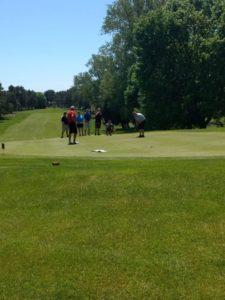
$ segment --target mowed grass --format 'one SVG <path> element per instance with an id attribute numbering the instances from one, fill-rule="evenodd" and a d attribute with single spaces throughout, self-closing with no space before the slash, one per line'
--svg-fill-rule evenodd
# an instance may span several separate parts
<path id="1" fill-rule="evenodd" d="M 4 155 L 25 156 L 86 157 L 107 157 L 109 158 L 122 157 L 204 157 L 225 156 L 225 129 L 210 128 L 206 130 L 192 130 L 164 131 L 146 132 L 146 139 L 137 139 L 137 133 L 114 134 L 112 137 L 106 137 L 103 130 L 101 136 L 82 137 L 78 137 L 80 144 L 75 146 L 69 146 L 67 139 L 61 139 L 61 129 L 60 118 L 63 110 L 57 109 L 48 109 L 44 110 L 32 111 L 18 113 L 15 117 L 7 121 L 0 123 L 0 142 L 4 142 L 6 146 Z M 107 151 L 105 154 L 93 153 L 97 149 L 103 149 Z M 93 133 L 93 121 L 92 123 L 92 135 Z"/>
<path id="2" fill-rule="evenodd" d="M 0 122 L 0 142 L 5 142 L 6 148 L 0 155 L 0 299 L 164 299 L 225 299 L 225 158 L 225 130 L 212 128 L 205 130 L 146 132 L 146 139 L 136 139 L 137 133 L 118 134 L 108 137 L 104 136 L 79 137 L 80 145 L 69 146 L 66 139 L 60 139 L 60 117 L 63 110 L 57 109 L 46 109 L 37 111 L 21 112 L 12 117 Z M 92 150 L 101 148 L 107 150 L 106 154 L 93 153 Z M 56 167 L 52 166 L 52 160 L 58 160 L 61 164 Z"/>
<path id="3" fill-rule="evenodd" d="M 46 139 L 55 137 L 60 134 L 61 127 L 60 120 L 63 110 L 61 109 L 41 109 L 39 110 L 32 110 L 28 111 L 18 112 L 14 115 L 8 116 L 5 120 L 1 120 L 0 125 L 0 139 L 5 141 L 24 140 Z"/>
<path id="4" fill-rule="evenodd" d="M 119 160 L 62 159 L 60 167 L 52 167 L 50 159 L 30 158 L 31 159 L 0 158 L 0 270 L 0 299 L 224 299 L 225 293 L 225 173 L 225 159 L 181 160 L 149 160 L 145 159 Z"/>

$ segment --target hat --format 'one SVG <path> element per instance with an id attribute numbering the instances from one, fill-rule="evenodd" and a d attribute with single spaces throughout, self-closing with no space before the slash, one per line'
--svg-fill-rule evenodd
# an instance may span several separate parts
<path id="1" fill-rule="evenodd" d="M 71 110 L 75 110 L 75 107 L 73 106 L 70 107 Z"/>

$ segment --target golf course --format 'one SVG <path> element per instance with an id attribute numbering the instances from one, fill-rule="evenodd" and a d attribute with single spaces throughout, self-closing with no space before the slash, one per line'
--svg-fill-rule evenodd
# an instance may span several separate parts
<path id="1" fill-rule="evenodd" d="M 79 145 L 75 145 L 68 147 L 68 143 L 67 139 L 61 139 L 61 126 L 60 117 L 63 111 L 59 109 L 47 109 L 45 110 L 40 110 L 20 112 L 14 116 L 10 116 L 8 120 L 4 121 L 0 121 L 0 134 L 1 142 L 5 143 L 6 148 L 4 152 L 6 156 L 29 156 L 62 157 L 82 157 L 86 158 L 90 157 L 103 158 L 144 158 L 160 158 L 177 157 L 188 158 L 221 157 L 225 156 L 225 129 L 212 127 L 206 130 L 182 130 L 160 131 L 146 132 L 146 139 L 136 139 L 139 133 L 124 133 L 106 137 L 104 133 L 104 126 L 102 126 L 102 135 L 95 137 L 93 128 L 92 132 L 92 136 L 78 137 Z M 96 153 L 92 151 L 98 149 L 104 149 L 107 153 Z"/>
<path id="2" fill-rule="evenodd" d="M 117 132 L 111 136 L 106 136 L 103 130 L 101 136 L 90 136 L 78 137 L 79 145 L 68 145 L 68 138 L 60 138 L 61 132 L 60 118 L 63 110 L 50 108 L 48 109 L 19 112 L 0 120 L 0 143 L 4 143 L 6 149 L 1 149 L 0 162 L 0 299 L 224 299 L 225 293 L 225 129 L 213 127 L 207 129 L 193 130 L 148 131 L 144 139 L 137 139 L 137 132 Z M 96 149 L 105 149 L 105 153 L 92 152 Z M 59 162 L 58 167 L 51 164 L 55 161 Z"/>

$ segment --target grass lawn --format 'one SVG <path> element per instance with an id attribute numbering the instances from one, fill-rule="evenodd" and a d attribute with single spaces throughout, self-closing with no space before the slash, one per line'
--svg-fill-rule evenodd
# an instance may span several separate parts
<path id="1" fill-rule="evenodd" d="M 0 225 L 1 229 L 0 258 L 0 299 L 220 299 L 224 299 L 225 273 L 225 187 L 224 183 L 225 169 L 225 160 L 100 160 L 63 159 L 60 167 L 52 167 L 49 159 L 14 159 L 0 159 L 1 192 L 0 199 Z"/>
<path id="2" fill-rule="evenodd" d="M 206 157 L 225 156 L 225 129 L 210 128 L 206 130 L 194 130 L 162 131 L 148 132 L 145 139 L 136 139 L 138 133 L 116 134 L 111 137 L 106 137 L 104 133 L 100 136 L 82 137 L 78 139 L 81 144 L 74 146 L 68 146 L 68 139 L 61 139 L 60 117 L 63 110 L 55 109 L 42 110 L 18 113 L 14 118 L 4 123 L 0 123 L 0 142 L 5 142 L 6 146 L 5 155 L 41 156 L 76 157 L 106 157 L 110 158 L 121 157 L 125 158 L 128 157 Z M 105 149 L 108 153 L 102 154 L 91 152 L 96 149 Z"/>
<path id="3" fill-rule="evenodd" d="M 147 133 L 146 139 L 136 139 L 134 134 L 119 134 L 112 137 L 101 136 L 84 137 L 80 138 L 80 145 L 68 146 L 65 140 L 57 138 L 60 133 L 60 110 L 47 110 L 32 112 L 24 112 L 0 124 L 0 142 L 6 142 L 6 153 L 0 156 L 0 299 L 171 299 L 225 299 L 225 158 L 225 131 L 216 129 L 189 131 L 176 131 Z M 104 156 L 90 152 L 93 147 L 104 147 L 108 151 Z M 56 157 L 60 162 L 60 166 L 53 167 L 51 163 Z"/>

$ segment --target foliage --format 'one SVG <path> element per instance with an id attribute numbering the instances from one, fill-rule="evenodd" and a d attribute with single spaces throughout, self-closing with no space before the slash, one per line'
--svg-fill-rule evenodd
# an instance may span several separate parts
<path id="1" fill-rule="evenodd" d="M 37 103 L 36 108 L 40 109 L 45 108 L 46 108 L 47 102 L 46 104 L 46 99 L 43 93 L 38 92 L 37 94 L 36 92 Z"/>
<path id="2" fill-rule="evenodd" d="M 150 13 L 138 23 L 135 34 L 136 38 L 137 68 L 137 82 L 144 96 L 144 108 L 147 115 L 150 116 L 150 123 L 153 128 L 160 128 L 164 129 L 177 127 L 188 128 L 195 126 L 204 128 L 212 118 L 224 115 L 225 111 L 225 84 L 223 79 L 224 75 L 224 62 L 225 36 L 219 31 L 222 12 L 215 18 L 215 8 L 219 1 L 210 1 L 211 5 L 206 5 L 205 1 L 180 1 L 170 0 L 163 9 L 158 9 Z M 223 11 L 225 7 L 223 4 Z"/>
<path id="3" fill-rule="evenodd" d="M 135 107 L 141 109 L 145 113 L 150 126 L 155 129 L 205 127 L 212 118 L 218 118 L 225 115 L 225 85 L 224 80 L 225 58 L 225 2 L 220 0 L 170 0 L 166 1 L 142 0 L 116 0 L 108 9 L 103 25 L 103 32 L 112 35 L 112 41 L 101 47 L 97 55 L 93 55 L 88 64 L 89 69 L 80 81 L 81 85 L 75 84 L 78 94 L 82 94 L 89 103 L 102 106 L 106 116 L 112 118 L 117 123 L 128 124 L 131 112 Z M 88 90 L 89 94 L 84 94 L 83 90 Z"/>
<path id="4" fill-rule="evenodd" d="M 53 90 L 48 90 L 44 92 L 44 93 L 47 103 L 48 106 L 51 106 L 55 104 L 54 101 L 55 103 L 55 91 Z"/>
<path id="5" fill-rule="evenodd" d="M 5 93 L 1 84 L 0 82 L 0 118 L 3 114 L 7 113 L 7 104 L 6 100 Z"/>
<path id="6" fill-rule="evenodd" d="M 18 111 L 31 109 L 46 108 L 47 104 L 47 102 L 44 94 L 42 93 L 38 93 L 30 90 L 26 90 L 21 86 L 9 86 L 8 90 L 4 91 L 0 83 L 0 116 L 4 114 L 11 113 L 14 111 Z"/>

